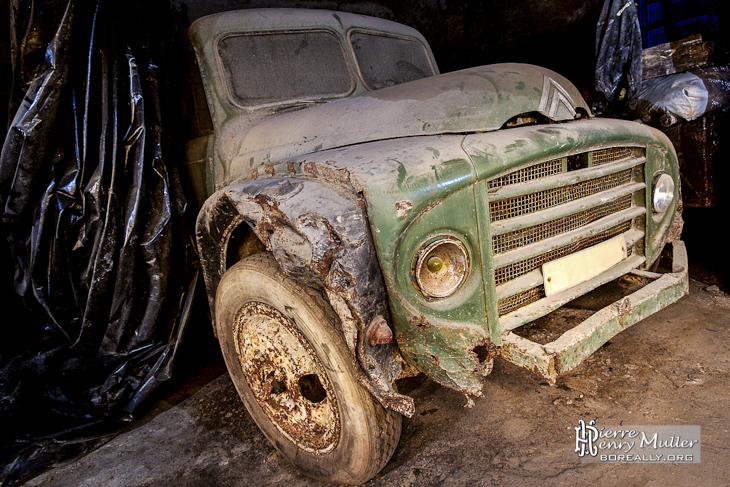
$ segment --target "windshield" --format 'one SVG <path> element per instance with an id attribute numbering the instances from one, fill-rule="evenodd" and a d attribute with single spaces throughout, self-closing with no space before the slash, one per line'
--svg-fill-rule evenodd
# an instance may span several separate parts
<path id="1" fill-rule="evenodd" d="M 355 30 L 351 32 L 350 39 L 363 81 L 369 89 L 374 90 L 435 75 L 434 69 L 429 58 L 427 49 L 419 40 L 411 37 L 393 35 L 377 32 Z"/>
<path id="2" fill-rule="evenodd" d="M 302 101 L 345 96 L 354 89 L 354 82 L 339 38 L 327 30 L 234 34 L 218 39 L 217 52 L 228 94 L 232 102 L 241 107 L 251 107 L 297 101 Z"/>

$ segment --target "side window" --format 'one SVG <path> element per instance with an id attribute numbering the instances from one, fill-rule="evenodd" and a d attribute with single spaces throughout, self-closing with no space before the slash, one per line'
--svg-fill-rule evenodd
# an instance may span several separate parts
<path id="1" fill-rule="evenodd" d="M 411 37 L 391 35 L 377 32 L 354 30 L 349 36 L 363 81 L 369 89 L 374 90 L 435 75 L 426 47 L 417 39 Z"/>
<path id="2" fill-rule="evenodd" d="M 233 103 L 241 107 L 253 107 L 295 101 L 304 101 L 345 96 L 355 88 L 354 81 L 340 39 L 328 30 L 252 33 L 227 35 L 217 40 L 217 52 L 219 64 L 229 97 Z"/>

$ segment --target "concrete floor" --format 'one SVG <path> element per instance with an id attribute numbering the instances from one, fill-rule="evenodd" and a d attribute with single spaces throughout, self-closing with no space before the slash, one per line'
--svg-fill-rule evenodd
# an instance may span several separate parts
<path id="1" fill-rule="evenodd" d="M 689 296 L 617 336 L 553 387 L 526 370 L 500 360 L 487 380 L 485 395 L 468 408 L 465 396 L 425 380 L 412 392 L 418 409 L 413 419 L 404 419 L 400 444 L 389 464 L 367 486 L 557 485 L 605 485 L 650 486 L 682 485 L 711 486 L 730 485 L 730 380 L 730 296 L 693 280 Z M 27 482 L 26 486 L 228 486 L 321 485 L 302 476 L 275 452 L 247 415 L 227 375 L 222 375 L 182 402 L 82 458 L 49 471 Z M 701 464 L 583 464 L 575 452 L 575 428 L 579 419 L 596 419 L 603 425 L 625 424 L 702 425 Z"/>

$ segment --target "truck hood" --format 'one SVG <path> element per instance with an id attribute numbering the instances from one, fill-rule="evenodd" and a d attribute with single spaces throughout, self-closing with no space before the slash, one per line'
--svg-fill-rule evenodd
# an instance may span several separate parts
<path id="1" fill-rule="evenodd" d="M 555 121 L 574 120 L 578 109 L 591 113 L 579 92 L 567 79 L 552 71 L 535 66 L 522 64 L 498 64 L 467 69 L 414 81 L 303 109 L 271 115 L 253 120 L 250 116 L 242 115 L 225 124 L 217 141 L 218 154 L 227 174 L 223 177 L 228 182 L 246 173 L 256 166 L 323 150 L 367 142 L 421 135 L 482 132 L 497 130 L 513 116 L 529 112 L 538 112 Z"/>

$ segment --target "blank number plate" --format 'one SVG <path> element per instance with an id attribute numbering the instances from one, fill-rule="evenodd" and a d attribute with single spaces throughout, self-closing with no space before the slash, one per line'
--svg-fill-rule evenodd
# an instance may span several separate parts
<path id="1" fill-rule="evenodd" d="M 542 267 L 545 295 L 549 296 L 590 279 L 606 271 L 626 258 L 627 253 L 625 240 L 623 234 L 604 242 L 553 261 L 545 263 Z"/>

